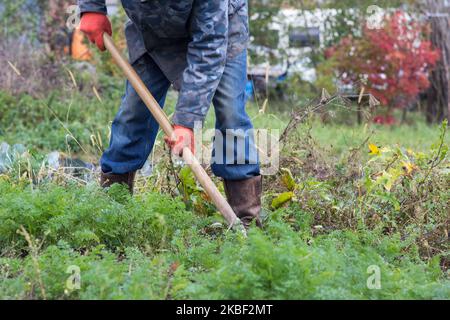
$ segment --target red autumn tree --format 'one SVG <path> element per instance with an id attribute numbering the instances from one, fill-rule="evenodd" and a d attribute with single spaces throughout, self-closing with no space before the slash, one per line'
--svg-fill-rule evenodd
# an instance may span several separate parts
<path id="1" fill-rule="evenodd" d="M 347 84 L 355 85 L 361 81 L 365 83 L 368 91 L 390 110 L 395 107 L 403 108 L 417 99 L 418 94 L 426 89 L 431 85 L 428 79 L 430 70 L 435 66 L 440 57 L 440 52 L 432 48 L 431 42 L 427 40 L 428 30 L 426 26 L 412 19 L 405 13 L 399 11 L 385 17 L 384 26 L 380 29 L 374 29 L 364 28 L 361 38 L 351 36 L 344 38 L 337 46 L 327 49 L 326 54 L 328 58 L 334 59 L 340 76 L 340 80 Z"/>

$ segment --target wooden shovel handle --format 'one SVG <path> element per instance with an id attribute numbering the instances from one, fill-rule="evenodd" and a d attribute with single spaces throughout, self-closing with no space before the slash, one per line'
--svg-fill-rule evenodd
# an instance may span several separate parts
<path id="1" fill-rule="evenodd" d="M 148 109 L 159 124 L 166 135 L 170 137 L 173 132 L 173 128 L 167 116 L 134 69 L 127 60 L 123 58 L 110 36 L 104 32 L 103 38 L 105 46 L 111 54 L 114 60 L 121 69 Z M 219 191 L 204 169 L 188 147 L 183 148 L 183 159 L 189 166 L 197 179 L 230 226 L 236 224 L 239 220 L 229 204 Z"/>

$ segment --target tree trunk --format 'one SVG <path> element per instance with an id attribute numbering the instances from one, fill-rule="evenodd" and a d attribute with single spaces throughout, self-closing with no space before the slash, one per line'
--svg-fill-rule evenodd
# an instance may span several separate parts
<path id="1" fill-rule="evenodd" d="M 445 6 L 444 1 L 440 0 L 425 0 L 425 4 L 427 15 L 429 16 L 432 30 L 431 39 L 433 46 L 440 49 L 442 55 L 441 59 L 436 68 L 431 74 L 430 78 L 431 86 L 427 93 L 427 107 L 426 114 L 427 122 L 431 123 L 442 122 L 447 116 L 450 124 L 450 8 Z"/>

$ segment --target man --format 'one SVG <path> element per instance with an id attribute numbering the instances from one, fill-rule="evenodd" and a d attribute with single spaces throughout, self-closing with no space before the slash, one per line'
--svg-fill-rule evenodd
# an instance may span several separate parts
<path id="1" fill-rule="evenodd" d="M 165 139 L 175 154 L 187 146 L 193 150 L 193 129 L 196 122 L 203 122 L 209 108 L 213 103 L 216 117 L 216 135 L 213 147 L 213 155 L 225 155 L 214 157 L 212 165 L 213 174 L 223 179 L 228 202 L 247 228 L 255 218 L 258 225 L 261 206 L 261 179 L 258 161 L 252 161 L 256 152 L 252 132 L 252 124 L 245 110 L 245 88 L 247 77 L 247 46 L 249 34 L 247 0 L 122 0 L 122 4 L 129 18 L 125 31 L 128 45 L 130 62 L 161 106 L 164 105 L 167 91 L 171 85 L 180 92 L 173 119 L 175 135 Z M 101 158 L 101 186 L 107 187 L 114 183 L 126 184 L 132 192 L 135 172 L 143 166 L 153 147 L 159 126 L 128 81 L 119 111 L 113 122 L 110 145 Z M 78 0 L 81 13 L 81 29 L 100 50 L 105 50 L 102 36 L 105 32 L 111 35 L 112 29 L 106 14 L 105 0 Z M 231 143 L 225 138 L 218 139 L 218 134 L 224 136 L 233 128 L 237 133 Z M 244 145 L 244 161 L 238 161 L 239 150 L 228 151 Z"/>

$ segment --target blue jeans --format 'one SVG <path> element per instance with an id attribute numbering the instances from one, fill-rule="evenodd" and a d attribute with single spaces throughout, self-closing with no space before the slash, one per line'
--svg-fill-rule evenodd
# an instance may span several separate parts
<path id="1" fill-rule="evenodd" d="M 213 160 L 211 167 L 214 174 L 228 180 L 238 180 L 250 178 L 260 174 L 259 162 L 252 160 L 256 152 L 251 121 L 245 110 L 245 92 L 247 77 L 247 54 L 244 52 L 235 58 L 227 61 L 225 70 L 213 99 L 216 121 L 216 127 L 217 131 L 213 147 L 213 157 L 218 148 L 224 148 L 223 159 L 217 159 L 216 164 Z M 142 168 L 152 150 L 159 128 L 158 124 L 129 82 L 127 82 L 125 95 L 123 96 L 120 108 L 112 124 L 110 146 L 104 153 L 100 161 L 103 173 L 122 174 L 135 171 Z M 171 84 L 151 57 L 146 54 L 135 62 L 133 66 L 160 105 L 164 106 L 167 92 Z M 216 139 L 219 132 L 225 137 L 227 129 L 240 129 L 245 133 L 233 139 L 235 147 L 239 145 L 238 140 L 242 138 L 245 145 L 244 159 L 238 159 L 237 151 L 235 150 L 233 159 L 229 159 L 230 153 L 225 152 L 226 147 L 225 143 L 215 143 L 224 139 Z"/>

